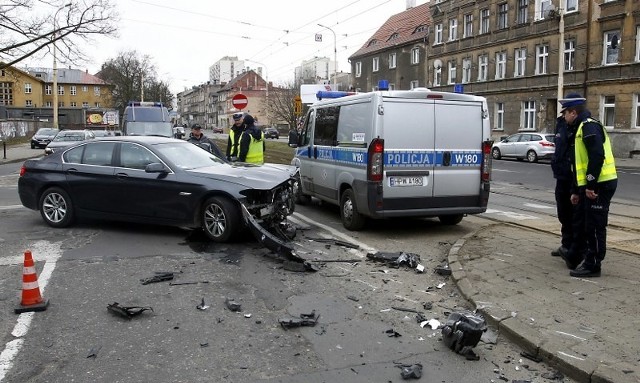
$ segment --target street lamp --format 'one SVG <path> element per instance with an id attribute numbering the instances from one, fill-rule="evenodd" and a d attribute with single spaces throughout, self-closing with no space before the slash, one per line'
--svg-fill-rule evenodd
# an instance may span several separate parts
<path id="1" fill-rule="evenodd" d="M 336 33 L 329 27 L 318 23 L 317 25 L 321 27 L 329 30 L 333 33 L 334 37 L 334 67 L 333 90 L 337 90 L 336 87 L 337 66 L 337 42 Z"/>
<path id="2" fill-rule="evenodd" d="M 561 109 L 560 99 L 563 98 L 563 83 L 564 61 L 564 54 L 563 56 L 564 48 L 564 35 L 565 31 L 564 22 L 563 9 L 559 8 L 559 13 L 560 17 L 559 24 L 559 51 L 558 58 L 559 62 L 558 67 L 558 82 L 557 87 L 558 109 L 556 110 L 560 111 Z"/>
<path id="3" fill-rule="evenodd" d="M 252 62 L 256 64 L 261 65 L 265 68 L 265 72 L 266 90 L 265 95 L 266 111 L 267 125 L 268 127 L 270 123 L 269 112 L 269 89 L 268 74 L 268 70 L 267 66 L 262 63 L 250 59 L 246 59 L 243 61 L 247 61 Z"/>
<path id="4" fill-rule="evenodd" d="M 73 4 L 69 3 L 61 7 L 57 10 L 54 16 L 53 24 L 53 35 L 52 39 L 53 49 L 53 128 L 58 129 L 59 125 L 58 120 L 58 89 L 57 79 L 58 75 L 57 68 L 56 47 L 55 38 L 56 40 L 57 22 L 57 17 L 59 12 L 63 9 L 71 6 Z"/>

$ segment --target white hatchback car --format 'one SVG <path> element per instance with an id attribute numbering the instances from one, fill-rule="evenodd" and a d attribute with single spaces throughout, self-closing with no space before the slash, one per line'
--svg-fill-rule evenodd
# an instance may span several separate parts
<path id="1" fill-rule="evenodd" d="M 528 162 L 536 162 L 540 159 L 546 159 L 551 158 L 555 151 L 554 134 L 530 133 L 518 133 L 507 137 L 501 141 L 494 144 L 491 151 L 493 159 L 499 159 L 503 157 L 515 158 L 519 160 L 527 159 Z"/>

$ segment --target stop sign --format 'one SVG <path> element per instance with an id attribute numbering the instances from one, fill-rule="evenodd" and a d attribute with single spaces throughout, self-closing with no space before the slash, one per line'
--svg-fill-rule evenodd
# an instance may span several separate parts
<path id="1" fill-rule="evenodd" d="M 234 107 L 241 110 L 241 109 L 245 108 L 248 104 L 248 100 L 246 96 L 240 93 L 239 93 L 232 97 L 232 103 Z"/>

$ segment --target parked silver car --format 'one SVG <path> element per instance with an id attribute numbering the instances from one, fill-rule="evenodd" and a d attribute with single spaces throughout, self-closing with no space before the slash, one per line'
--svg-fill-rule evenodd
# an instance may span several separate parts
<path id="1" fill-rule="evenodd" d="M 526 159 L 529 162 L 536 162 L 540 159 L 544 159 L 551 158 L 555 149 L 554 138 L 554 134 L 530 133 L 516 133 L 494 144 L 492 148 L 492 157 L 497 160 L 503 157 L 515 158 L 518 160 L 522 160 Z"/>
<path id="2" fill-rule="evenodd" d="M 67 147 L 78 142 L 88 140 L 95 139 L 95 135 L 92 130 L 85 129 L 83 130 L 61 130 L 52 140 L 45 148 L 45 155 L 50 155 L 56 151 Z"/>

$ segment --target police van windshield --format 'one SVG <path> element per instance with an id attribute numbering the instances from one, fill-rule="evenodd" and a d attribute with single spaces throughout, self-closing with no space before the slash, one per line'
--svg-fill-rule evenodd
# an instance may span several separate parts
<path id="1" fill-rule="evenodd" d="M 169 120 L 168 115 L 166 108 L 162 107 L 128 107 L 126 110 L 126 114 L 125 118 L 129 121 L 160 121 L 164 122 Z"/>
<path id="2" fill-rule="evenodd" d="M 173 137 L 173 131 L 172 126 L 170 122 L 147 122 L 131 121 L 126 124 L 126 134 L 131 136 L 135 135 L 156 136 Z"/>

